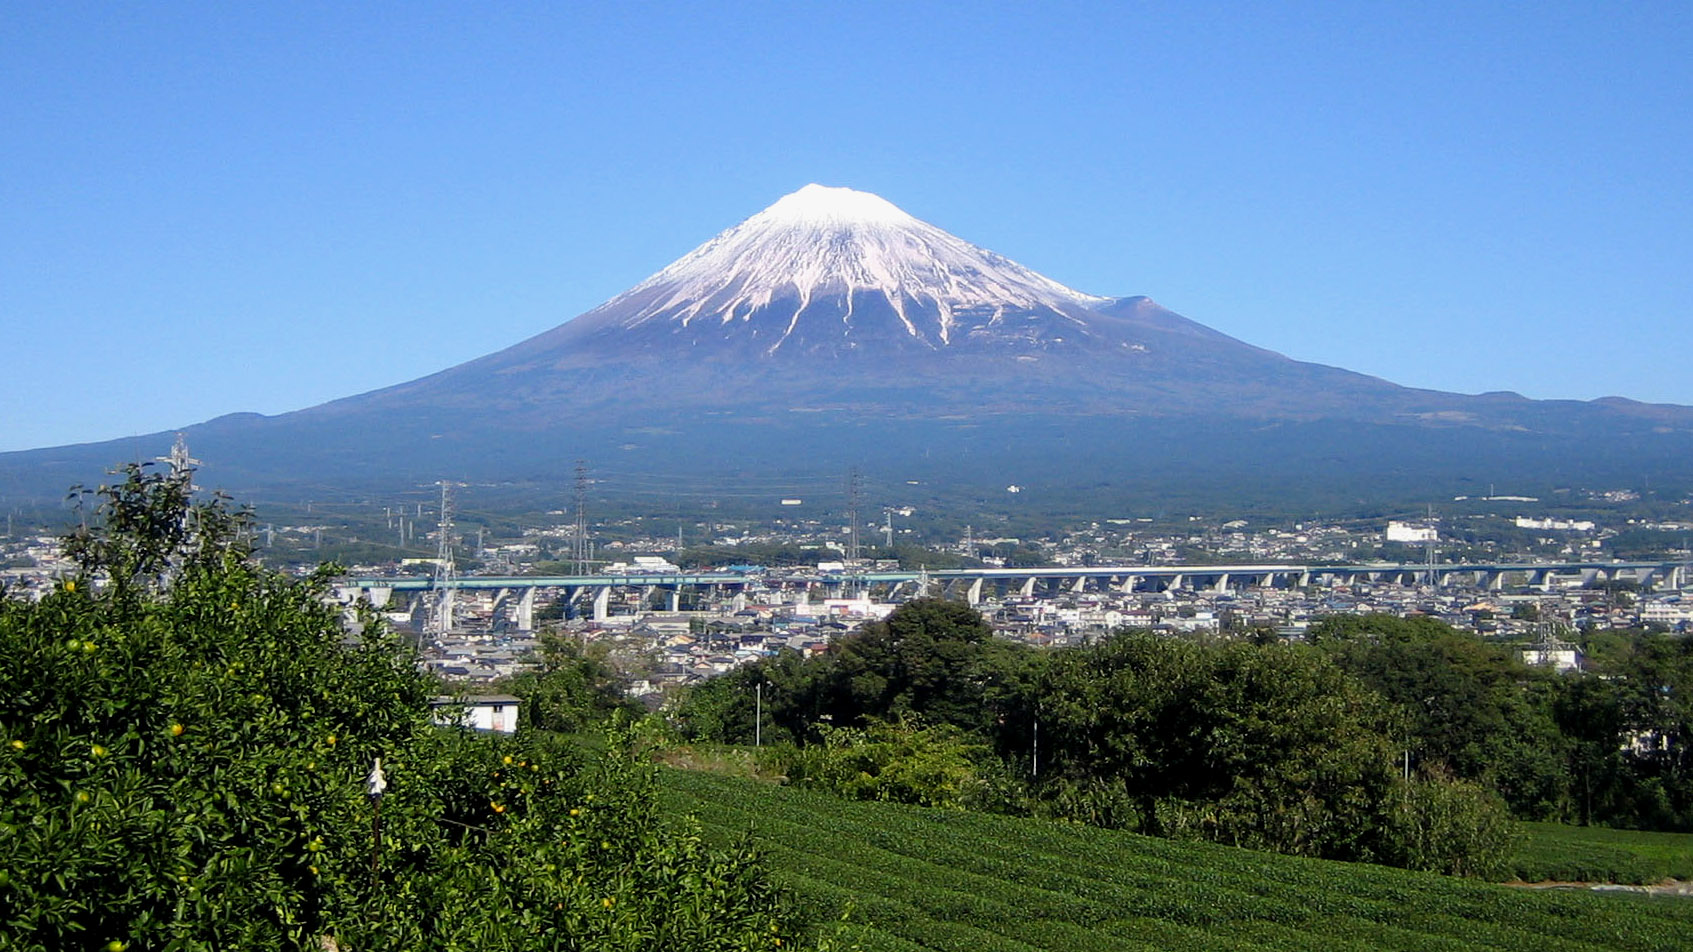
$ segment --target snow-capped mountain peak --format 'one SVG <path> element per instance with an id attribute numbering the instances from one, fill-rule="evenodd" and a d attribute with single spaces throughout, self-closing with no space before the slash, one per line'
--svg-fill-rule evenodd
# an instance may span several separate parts
<path id="1" fill-rule="evenodd" d="M 855 224 L 907 225 L 916 221 L 911 216 L 890 202 L 875 194 L 842 187 L 830 187 L 813 183 L 783 197 L 754 217 L 752 221 L 762 220 L 771 223 L 840 225 Z"/>
<path id="2" fill-rule="evenodd" d="M 741 344 L 767 353 L 857 350 L 868 344 L 941 348 L 967 340 L 1003 339 L 1041 347 L 1088 323 L 1088 309 L 1109 300 L 1077 291 L 915 218 L 874 193 L 809 184 L 702 245 L 582 319 L 584 329 L 661 332 L 719 346 Z"/>

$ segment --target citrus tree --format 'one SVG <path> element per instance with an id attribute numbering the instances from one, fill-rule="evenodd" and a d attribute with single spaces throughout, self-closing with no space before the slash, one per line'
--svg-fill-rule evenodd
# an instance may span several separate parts
<path id="1" fill-rule="evenodd" d="M 348 627 L 322 596 L 332 569 L 299 580 L 261 569 L 242 542 L 245 516 L 220 499 L 194 502 L 187 474 L 130 466 L 120 481 L 85 494 L 96 505 L 93 522 L 66 542 L 80 569 L 39 601 L 0 596 L 0 947 L 39 950 L 344 949 L 766 949 L 793 944 L 795 927 L 751 852 L 710 850 L 684 825 L 663 823 L 653 808 L 652 771 L 619 733 L 601 754 L 569 754 L 535 738 L 499 739 L 433 726 L 428 699 L 438 692 L 400 642 L 375 624 Z M 367 795 L 366 780 L 380 757 L 386 789 L 379 800 Z"/>

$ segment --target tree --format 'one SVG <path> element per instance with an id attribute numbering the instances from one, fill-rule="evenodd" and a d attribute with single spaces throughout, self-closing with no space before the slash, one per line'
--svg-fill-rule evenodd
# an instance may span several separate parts
<path id="1" fill-rule="evenodd" d="M 842 640 L 833 654 L 829 706 L 838 723 L 860 725 L 870 718 L 887 719 L 916 714 L 933 723 L 946 723 L 977 730 L 982 729 L 986 684 L 983 663 L 993 631 L 977 611 L 964 603 L 925 597 L 902 604 L 884 620 L 867 623 L 857 633 Z"/>
<path id="2" fill-rule="evenodd" d="M 1043 763 L 1038 791 L 1057 813 L 1161 835 L 1201 837 L 1238 845 L 1333 858 L 1369 859 L 1376 855 L 1380 806 L 1392 784 L 1389 708 L 1317 652 L 1295 646 L 1205 645 L 1142 634 L 1123 634 L 1090 649 L 1072 651 L 1055 658 L 1040 687 Z"/>
<path id="3" fill-rule="evenodd" d="M 676 720 L 686 738 L 733 744 L 752 744 L 760 734 L 765 743 L 802 743 L 812 738 L 825 710 L 822 706 L 830 664 L 826 659 L 807 659 L 797 651 L 785 650 L 773 656 L 745 665 L 691 688 L 678 708 Z M 754 729 L 759 716 L 763 718 L 761 729 Z"/>
<path id="4" fill-rule="evenodd" d="M 1552 674 L 1525 666 L 1513 649 L 1487 643 L 1433 619 L 1370 615 L 1327 617 L 1314 626 L 1308 636 L 1340 666 L 1399 707 L 1407 732 L 1404 746 L 1425 766 L 1497 788 L 1518 815 L 1534 819 L 1561 819 L 1566 808 L 1565 743 L 1554 718 Z"/>
<path id="5" fill-rule="evenodd" d="M 707 849 L 695 834 L 666 825 L 657 807 L 651 765 L 618 734 L 595 761 L 575 761 L 526 736 L 510 741 L 432 725 L 428 699 L 437 690 L 402 643 L 370 620 L 353 636 L 324 597 L 329 570 L 302 581 L 259 568 L 231 532 L 240 519 L 219 500 L 194 502 L 185 474 L 162 476 L 131 466 L 120 484 L 99 489 L 97 518 L 67 542 L 82 570 L 39 602 L 0 597 L 0 947 L 28 949 L 317 949 L 331 936 L 345 949 L 764 949 L 795 939 L 795 926 L 753 855 Z M 387 778 L 380 849 L 372 841 L 373 808 L 362 783 L 379 756 Z"/>
<path id="6" fill-rule="evenodd" d="M 619 673 L 602 651 L 557 633 L 546 633 L 540 637 L 535 655 L 535 667 L 504 680 L 500 687 L 523 700 L 522 714 L 526 727 L 563 734 L 577 733 L 604 725 L 618 710 L 630 717 L 639 717 L 645 709 L 624 694 Z"/>

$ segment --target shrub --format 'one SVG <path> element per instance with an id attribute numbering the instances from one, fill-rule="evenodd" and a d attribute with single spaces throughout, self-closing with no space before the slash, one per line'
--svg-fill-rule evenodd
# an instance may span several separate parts
<path id="1" fill-rule="evenodd" d="M 1436 776 L 1398 782 L 1393 789 L 1384 825 L 1381 848 L 1384 862 L 1401 867 L 1472 877 L 1497 877 L 1507 871 L 1520 837 L 1499 794 L 1476 783 Z"/>
<path id="2" fill-rule="evenodd" d="M 798 748 L 787 747 L 783 771 L 792 784 L 829 791 L 851 799 L 907 803 L 938 807 L 968 808 L 979 806 L 989 799 L 990 787 L 979 766 L 989 759 L 986 749 L 955 728 L 944 726 L 923 727 L 908 719 L 896 722 L 872 722 L 865 728 L 823 726 L 821 742 Z"/>

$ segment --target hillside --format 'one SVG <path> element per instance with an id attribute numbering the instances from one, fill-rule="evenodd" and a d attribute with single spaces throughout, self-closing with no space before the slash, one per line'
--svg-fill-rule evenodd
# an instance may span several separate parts
<path id="1" fill-rule="evenodd" d="M 1685 948 L 1693 917 L 1693 902 L 1676 898 L 1537 892 L 1381 867 L 1319 861 L 1030 820 L 857 802 L 729 777 L 669 770 L 661 780 L 668 809 L 697 813 L 711 838 L 729 840 L 750 831 L 784 881 L 820 916 L 850 910 L 850 935 L 866 952 L 1166 949 L 1400 949 L 1649 950 Z"/>

